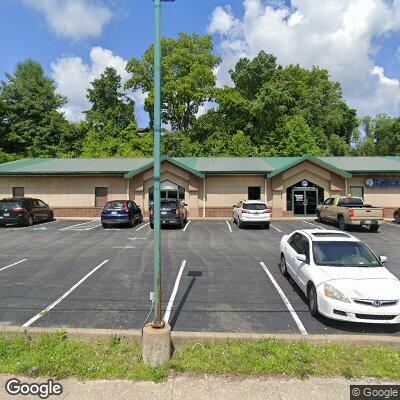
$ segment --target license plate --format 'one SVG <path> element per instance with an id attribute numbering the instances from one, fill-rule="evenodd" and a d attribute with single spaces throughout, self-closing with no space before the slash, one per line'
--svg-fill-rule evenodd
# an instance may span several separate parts
<path id="1" fill-rule="evenodd" d="M 368 225 L 368 224 L 372 224 L 372 221 L 371 220 L 367 220 L 363 222 Z"/>
<path id="2" fill-rule="evenodd" d="M 11 214 L 7 213 L 2 214 L 5 216 L 3 217 L 6 217 L 11 216 L 9 215 Z"/>
<path id="3" fill-rule="evenodd" d="M 111 215 L 117 215 L 117 212 L 113 211 L 115 212 L 111 212 Z"/>
<path id="4" fill-rule="evenodd" d="M 3 219 L 3 216 L 0 216 L 0 219 Z"/>
<path id="5" fill-rule="evenodd" d="M 167 211 L 163 211 L 162 210 L 161 215 L 166 215 L 169 213 Z"/>

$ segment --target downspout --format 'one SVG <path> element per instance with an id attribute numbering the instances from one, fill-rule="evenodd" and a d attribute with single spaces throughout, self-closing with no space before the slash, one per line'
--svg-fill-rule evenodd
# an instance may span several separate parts
<path id="1" fill-rule="evenodd" d="M 206 177 L 204 177 L 203 180 L 203 218 L 207 217 L 206 216 Z"/>
<path id="2" fill-rule="evenodd" d="M 130 200 L 130 179 L 127 179 L 127 200 Z"/>
<path id="3" fill-rule="evenodd" d="M 265 175 L 264 178 L 264 197 L 265 195 L 264 199 L 266 206 L 267 204 L 267 200 L 268 202 L 267 195 L 267 179 Z"/>
<path id="4" fill-rule="evenodd" d="M 348 194 L 348 180 L 349 179 L 345 178 L 345 195 L 347 198 Z"/>

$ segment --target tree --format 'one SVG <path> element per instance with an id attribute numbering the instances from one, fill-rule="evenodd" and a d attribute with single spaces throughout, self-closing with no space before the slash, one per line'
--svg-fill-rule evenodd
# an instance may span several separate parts
<path id="1" fill-rule="evenodd" d="M 107 67 L 100 77 L 91 82 L 91 88 L 88 89 L 87 98 L 92 104 L 91 109 L 86 111 L 86 118 L 89 125 L 97 129 L 101 129 L 110 124 L 123 129 L 132 124 L 136 125 L 135 114 L 135 102 L 121 91 L 121 78 L 114 67 Z"/>
<path id="2" fill-rule="evenodd" d="M 1 141 L 0 145 L 6 153 L 12 153 L 25 156 L 53 156 L 57 155 L 59 139 L 69 127 L 68 123 L 59 110 L 67 102 L 66 98 L 56 93 L 56 88 L 54 82 L 46 76 L 40 64 L 33 60 L 29 59 L 17 64 L 14 74 L 6 74 L 6 81 L 2 81 L 0 87 L 1 119 Z"/>
<path id="3" fill-rule="evenodd" d="M 213 101 L 216 81 L 214 69 L 219 63 L 221 59 L 213 54 L 213 42 L 210 36 L 189 35 L 181 33 L 177 39 L 163 38 L 161 43 L 162 51 L 162 80 L 163 84 L 162 101 L 162 122 L 171 125 L 173 131 L 188 131 L 193 124 L 200 107 L 207 101 Z M 153 121 L 154 90 L 153 81 L 153 55 L 154 49 L 151 45 L 146 51 L 141 60 L 133 59 L 128 62 L 127 69 L 132 75 L 125 87 L 134 90 L 141 90 L 148 95 L 145 101 L 145 108 Z"/>

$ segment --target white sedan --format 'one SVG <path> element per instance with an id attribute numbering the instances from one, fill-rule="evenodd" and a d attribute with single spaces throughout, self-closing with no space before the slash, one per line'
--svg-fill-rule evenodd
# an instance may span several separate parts
<path id="1" fill-rule="evenodd" d="M 254 224 L 261 225 L 268 229 L 270 228 L 271 213 L 266 204 L 258 200 L 241 200 L 238 204 L 233 206 L 233 222 L 237 224 L 238 228 L 242 228 L 244 224 Z"/>
<path id="2" fill-rule="evenodd" d="M 320 314 L 335 320 L 370 323 L 400 324 L 400 282 L 383 264 L 387 260 L 385 256 L 378 257 L 360 240 L 349 234 L 337 231 L 304 229 L 282 237 L 280 245 L 281 261 L 279 266 L 281 273 L 285 276 L 290 275 L 309 299 L 309 311 L 314 316 Z"/>

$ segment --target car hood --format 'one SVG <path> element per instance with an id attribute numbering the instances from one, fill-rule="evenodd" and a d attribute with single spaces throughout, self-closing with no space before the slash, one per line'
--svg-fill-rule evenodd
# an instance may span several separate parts
<path id="1" fill-rule="evenodd" d="M 393 274 L 383 267 L 368 268 L 358 267 L 347 268 L 339 267 L 320 267 L 321 272 L 323 272 L 326 278 L 325 282 L 328 283 L 352 298 L 367 299 L 392 300 L 396 300 L 400 299 L 400 282 Z"/>

